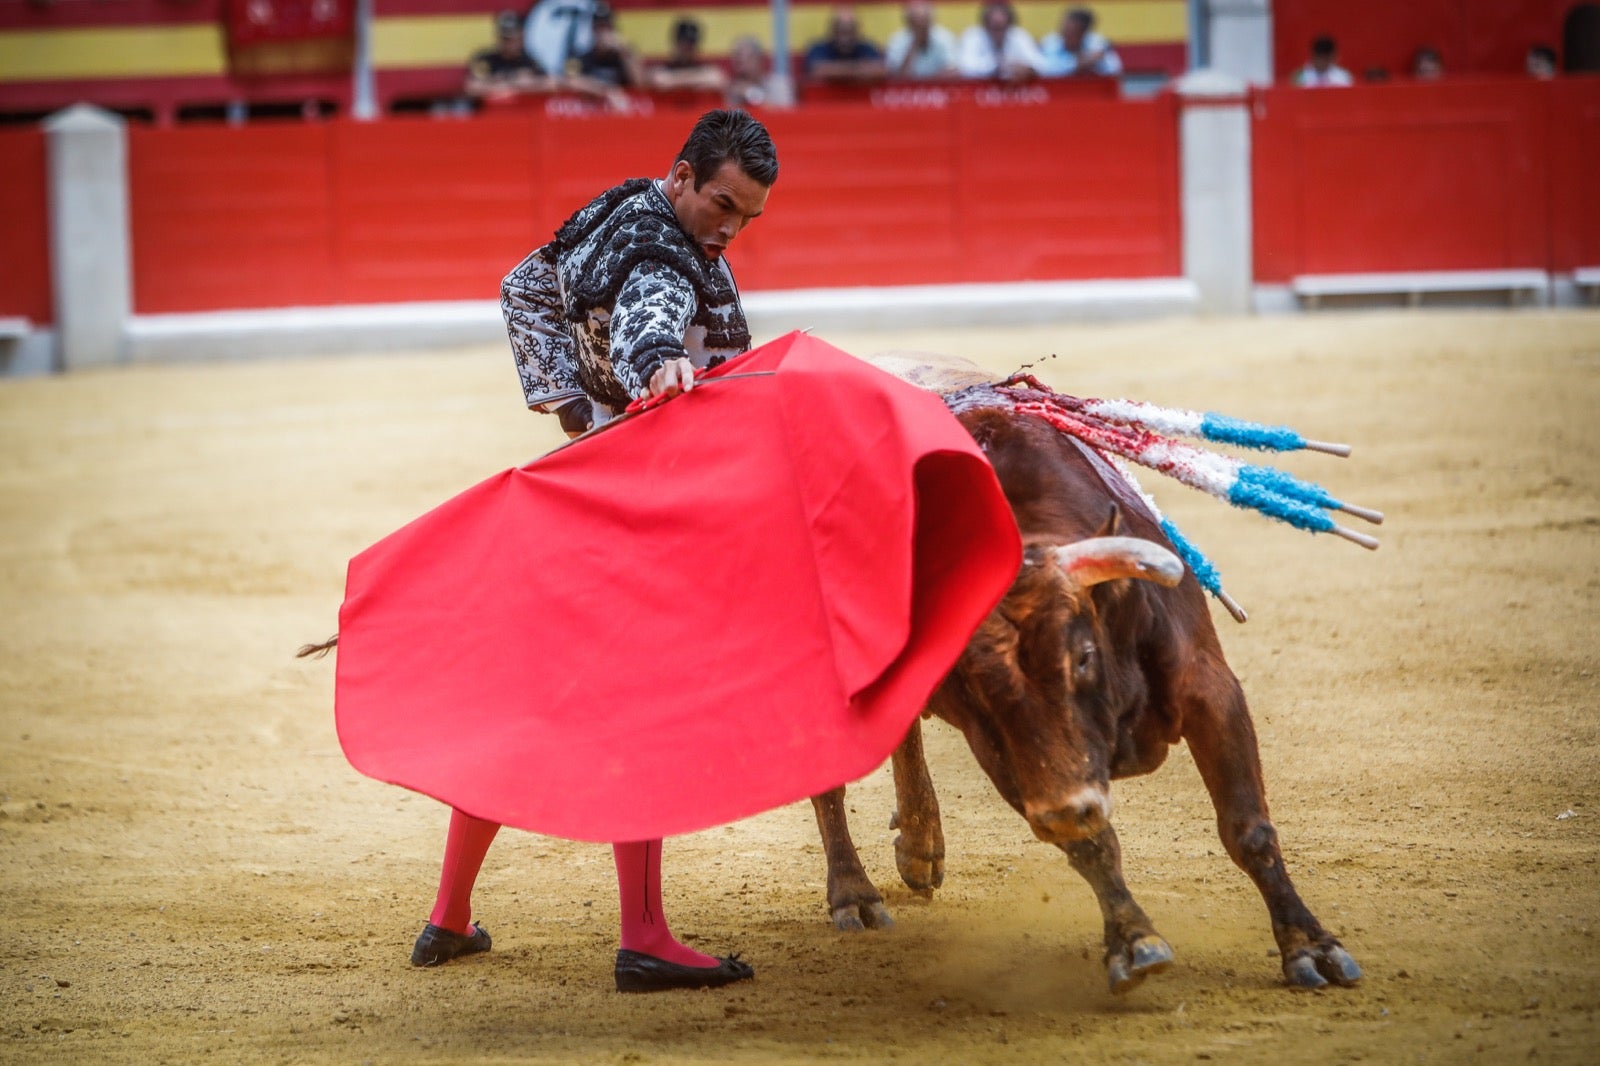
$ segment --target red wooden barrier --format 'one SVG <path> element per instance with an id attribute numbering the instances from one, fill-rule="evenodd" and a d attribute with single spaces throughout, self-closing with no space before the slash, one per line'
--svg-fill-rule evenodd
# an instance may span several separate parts
<path id="1" fill-rule="evenodd" d="M 1254 248 L 1256 279 L 1282 283 L 1297 274 L 1522 268 L 1550 268 L 1550 235 L 1571 221 L 1571 216 L 1553 217 L 1549 189 L 1551 132 L 1570 122 L 1553 83 L 1501 80 L 1367 86 L 1338 90 L 1267 89 L 1253 98 Z"/>
<path id="2" fill-rule="evenodd" d="M 0 129 L 0 316 L 25 316 L 37 324 L 53 320 L 48 230 L 47 169 L 45 141 L 41 130 L 35 129 Z"/>
<path id="3" fill-rule="evenodd" d="M 962 189 L 957 214 L 962 228 L 964 281 L 1120 278 L 1181 275 L 1182 265 L 1177 119 L 1173 96 L 1153 100 L 1053 105 L 1036 109 L 957 110 L 963 129 L 958 145 Z"/>
<path id="4" fill-rule="evenodd" d="M 465 122 L 431 122 L 425 119 L 332 124 L 329 142 L 333 208 L 330 223 L 335 270 L 334 303 L 378 303 L 399 300 L 446 300 L 498 298 L 498 280 L 548 233 L 534 223 L 550 214 L 542 180 L 542 155 L 525 120 L 496 118 Z"/>
<path id="5" fill-rule="evenodd" d="M 1115 100 L 1121 94 L 1117 78 L 1080 78 L 1041 78 L 1018 84 L 985 79 L 933 79 L 913 81 L 881 81 L 863 84 L 839 84 L 801 80 L 798 89 L 799 103 L 808 106 L 819 103 L 862 103 L 888 109 L 923 109 L 948 107 L 960 102 L 976 102 L 984 106 L 1032 105 L 1070 100 Z"/>
<path id="6" fill-rule="evenodd" d="M 148 313 L 337 303 L 339 278 L 334 262 L 335 232 L 328 144 L 330 125 L 293 123 L 231 128 L 128 129 L 134 311 Z"/>
<path id="7" fill-rule="evenodd" d="M 1551 269 L 1567 273 L 1580 267 L 1600 267 L 1600 78 L 1564 78 L 1549 84 L 1550 187 L 1551 221 L 1549 227 Z"/>
<path id="8" fill-rule="evenodd" d="M 1275 72 L 1278 79 L 1286 79 L 1307 60 L 1311 39 L 1324 34 L 1333 36 L 1340 46 L 1340 62 L 1359 79 L 1371 68 L 1381 69 L 1392 77 L 1407 78 L 1415 49 L 1427 45 L 1438 50 L 1449 76 L 1522 73 L 1528 46 L 1539 43 L 1560 50 L 1563 16 L 1574 0 L 1413 0 L 1379 3 L 1344 0 L 1277 0 L 1272 6 Z"/>
<path id="9" fill-rule="evenodd" d="M 587 198 L 624 177 L 664 175 L 692 122 L 682 114 L 563 117 L 534 112 L 458 122 L 424 120 L 226 128 L 130 129 L 130 177 L 137 313 L 279 306 L 496 298 L 501 277 Z M 1067 278 L 1169 276 L 1180 272 L 1175 114 L 1171 99 L 991 108 L 968 101 L 942 110 L 907 112 L 825 105 L 768 115 L 783 169 L 765 215 L 734 247 L 731 263 L 745 289 Z"/>

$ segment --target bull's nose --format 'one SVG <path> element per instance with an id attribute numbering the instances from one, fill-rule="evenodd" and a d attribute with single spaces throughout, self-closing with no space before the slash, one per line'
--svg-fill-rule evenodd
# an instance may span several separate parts
<path id="1" fill-rule="evenodd" d="M 1036 836 L 1045 842 L 1054 843 L 1084 839 L 1097 835 L 1109 826 L 1112 807 L 1110 796 L 1103 788 L 1089 786 L 1081 789 L 1061 802 L 1044 804 L 1025 803 L 1024 809 L 1025 816 Z"/>

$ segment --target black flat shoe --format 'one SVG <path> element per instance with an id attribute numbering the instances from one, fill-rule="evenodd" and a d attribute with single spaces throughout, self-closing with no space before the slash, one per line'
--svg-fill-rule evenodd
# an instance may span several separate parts
<path id="1" fill-rule="evenodd" d="M 615 968 L 616 987 L 619 992 L 650 992 L 674 989 L 691 989 L 717 987 L 753 977 L 753 967 L 736 956 L 718 959 L 718 965 L 713 967 L 693 967 L 674 963 L 652 956 L 620 948 L 617 954 Z"/>
<path id="2" fill-rule="evenodd" d="M 492 943 L 489 933 L 474 922 L 472 934 L 460 934 L 428 923 L 416 941 L 410 960 L 413 966 L 424 967 L 436 966 L 459 957 L 489 951 Z"/>

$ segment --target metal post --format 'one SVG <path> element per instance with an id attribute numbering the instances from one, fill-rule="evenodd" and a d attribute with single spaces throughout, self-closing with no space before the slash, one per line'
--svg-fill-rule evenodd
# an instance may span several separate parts
<path id="1" fill-rule="evenodd" d="M 117 363 L 127 358 L 125 330 L 132 306 L 132 275 L 129 216 L 126 129 L 122 117 L 82 103 L 54 114 L 44 121 L 48 160 L 51 261 L 55 316 L 61 364 L 66 370 Z"/>
<path id="2" fill-rule="evenodd" d="M 1246 81 L 1218 70 L 1202 70 L 1188 73 L 1175 84 L 1181 102 L 1180 131 L 1181 189 L 1184 273 L 1199 289 L 1201 310 L 1214 313 L 1244 313 L 1250 311 L 1253 285 L 1249 99 Z"/>
<path id="3" fill-rule="evenodd" d="M 1190 71 L 1203 69 L 1209 66 L 1209 14 L 1208 7 L 1210 0 L 1188 0 L 1188 46 L 1187 53 L 1188 67 Z"/>
<path id="4" fill-rule="evenodd" d="M 374 86 L 374 76 L 371 53 L 371 29 L 373 17 L 373 0 L 357 0 L 355 32 L 355 49 L 352 78 L 352 116 L 359 121 L 370 121 L 378 117 Z"/>
<path id="5" fill-rule="evenodd" d="M 791 73 L 789 22 L 789 0 L 771 0 L 773 29 L 772 36 L 772 70 L 769 80 L 769 98 L 774 105 L 780 107 L 793 107 L 795 100 L 795 89 Z"/>

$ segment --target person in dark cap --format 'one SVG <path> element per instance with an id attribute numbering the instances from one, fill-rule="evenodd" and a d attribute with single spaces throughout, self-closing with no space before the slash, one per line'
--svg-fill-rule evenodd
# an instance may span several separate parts
<path id="1" fill-rule="evenodd" d="M 1293 84 L 1303 87 L 1347 87 L 1353 85 L 1354 80 L 1349 71 L 1339 65 L 1339 49 L 1336 41 L 1332 36 L 1322 35 L 1312 41 L 1308 62 L 1291 76 Z"/>
<path id="2" fill-rule="evenodd" d="M 615 17 L 609 5 L 602 2 L 596 4 L 591 17 L 593 46 L 579 58 L 576 73 L 568 77 L 568 87 L 585 95 L 601 99 L 615 110 L 626 110 L 628 102 L 625 90 L 643 88 L 645 83 L 644 71 L 636 52 L 623 38 L 617 28 Z"/>
<path id="3" fill-rule="evenodd" d="M 1528 75 L 1538 80 L 1548 80 L 1557 76 L 1557 59 L 1555 51 L 1547 45 L 1535 44 L 1529 48 L 1525 58 L 1525 68 Z"/>
<path id="4" fill-rule="evenodd" d="M 515 11 L 503 10 L 494 16 L 496 45 L 473 54 L 466 72 L 464 90 L 467 96 L 475 99 L 506 98 L 522 93 L 553 91 L 557 84 L 524 49 L 522 19 Z"/>
<path id="5" fill-rule="evenodd" d="M 651 87 L 659 91 L 687 90 L 723 93 L 727 86 L 727 74 L 721 67 L 705 58 L 700 51 L 702 33 L 700 24 L 692 18 L 682 17 L 672 25 L 669 56 L 651 71 Z"/>
<path id="6" fill-rule="evenodd" d="M 840 6 L 831 13 L 826 37 L 816 42 L 807 50 L 804 62 L 805 77 L 816 81 L 840 83 L 858 83 L 882 80 L 887 74 L 882 50 L 861 35 L 859 19 L 851 6 Z"/>

